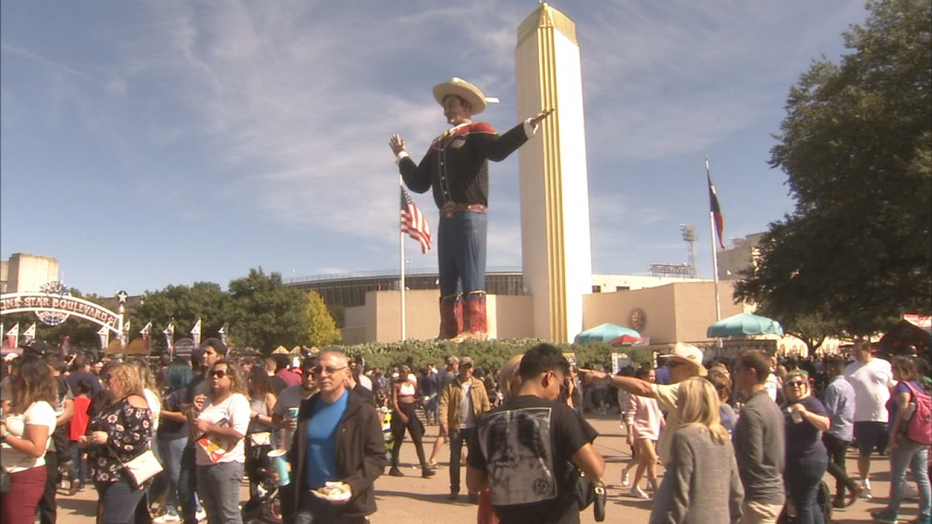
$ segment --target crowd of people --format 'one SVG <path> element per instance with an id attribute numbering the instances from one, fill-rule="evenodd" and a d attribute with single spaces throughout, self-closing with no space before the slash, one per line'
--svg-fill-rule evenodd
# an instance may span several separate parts
<path id="1" fill-rule="evenodd" d="M 747 350 L 728 362 L 707 363 L 697 347 L 681 343 L 659 358 L 659 368 L 646 364 L 613 375 L 599 370 L 575 370 L 556 347 L 540 343 L 494 372 L 482 373 L 469 357 L 448 357 L 442 370 L 428 363 L 415 375 L 412 361 L 386 369 L 365 370 L 365 358 L 351 359 L 338 348 L 326 348 L 315 356 L 234 357 L 220 339 L 208 339 L 186 359 L 89 361 L 84 354 L 68 359 L 39 343 L 6 363 L 2 384 L 2 464 L 7 483 L 0 498 L 0 516 L 5 524 L 56 523 L 56 494 L 67 478 L 70 496 L 92 484 L 98 495 L 98 523 L 238 523 L 266 518 L 293 523 L 364 523 L 376 510 L 375 481 L 380 475 L 405 476 L 399 463 L 406 434 L 416 451 L 422 477 L 433 478 L 444 447 L 449 443 L 449 499 L 456 502 L 462 494 L 478 505 L 478 522 L 579 522 L 579 512 L 592 500 L 580 494 L 601 487 L 606 462 L 595 446 L 598 435 L 583 415 L 607 410 L 614 387 L 631 456 L 619 479 L 630 497 L 653 499 L 651 522 L 775 522 L 788 510 L 797 523 L 822 523 L 826 507 L 818 500 L 826 471 L 838 480 L 831 506 L 844 507 L 873 496 L 870 469 L 872 453 L 886 453 L 890 459 L 891 488 L 887 506 L 873 515 L 877 522 L 895 522 L 910 490 L 919 500 L 918 522 L 929 522 L 929 445 L 904 431 L 919 396 L 928 394 L 927 363 L 916 357 L 876 358 L 865 341 L 854 346 L 852 363 L 839 358 L 780 362 L 758 350 Z M 142 460 L 153 453 L 162 471 L 140 481 L 128 465 Z M 857 476 L 849 476 L 844 461 L 851 445 L 858 447 Z M 432 445 L 424 440 L 426 424 L 437 424 L 439 435 Z M 249 497 L 241 501 L 240 486 L 248 477 Z"/>

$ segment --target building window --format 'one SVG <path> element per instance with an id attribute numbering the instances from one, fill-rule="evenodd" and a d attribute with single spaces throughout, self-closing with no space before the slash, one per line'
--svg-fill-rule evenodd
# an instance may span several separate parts
<path id="1" fill-rule="evenodd" d="M 601 291 L 601 286 L 599 285 L 593 285 L 592 288 L 592 293 L 600 293 Z"/>
<path id="2" fill-rule="evenodd" d="M 625 291 L 630 290 L 630 286 L 616 286 L 615 292 L 616 291 Z"/>

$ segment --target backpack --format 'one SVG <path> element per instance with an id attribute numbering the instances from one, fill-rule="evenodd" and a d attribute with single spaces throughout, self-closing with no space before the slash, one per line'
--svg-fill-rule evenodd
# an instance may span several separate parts
<path id="1" fill-rule="evenodd" d="M 911 405 L 915 404 L 915 410 L 910 406 L 908 409 L 913 412 L 906 422 L 906 427 L 903 432 L 910 440 L 923 445 L 927 445 L 932 444 L 932 398 L 924 391 L 914 386 L 906 380 L 904 382 L 912 394 Z"/>

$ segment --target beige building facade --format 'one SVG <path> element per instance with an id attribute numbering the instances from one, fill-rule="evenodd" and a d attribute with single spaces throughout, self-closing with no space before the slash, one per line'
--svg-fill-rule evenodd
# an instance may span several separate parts
<path id="1" fill-rule="evenodd" d="M 710 281 L 682 281 L 642 289 L 583 294 L 583 331 L 606 322 L 635 329 L 650 340 L 650 345 L 669 344 L 678 341 L 699 342 L 712 340 L 705 336 L 707 327 L 715 322 L 714 283 Z M 367 294 L 365 305 L 346 309 L 342 340 L 343 344 L 355 344 L 367 342 L 395 343 L 401 340 L 400 291 L 374 291 Z M 554 342 L 562 342 L 537 335 L 534 328 L 534 302 L 531 296 L 509 296 L 489 295 L 487 305 L 489 339 L 540 338 Z M 437 292 L 433 290 L 413 290 L 406 293 L 406 332 L 409 339 L 433 339 L 438 335 L 440 319 L 437 309 Z M 722 282 L 719 286 L 723 318 L 745 311 L 742 304 L 734 304 L 732 283 Z"/>
<path id="2" fill-rule="evenodd" d="M 9 260 L 0 262 L 0 292 L 4 293 L 29 292 L 39 291 L 41 286 L 51 281 L 59 281 L 59 264 L 56 258 L 24 253 L 13 253 Z"/>

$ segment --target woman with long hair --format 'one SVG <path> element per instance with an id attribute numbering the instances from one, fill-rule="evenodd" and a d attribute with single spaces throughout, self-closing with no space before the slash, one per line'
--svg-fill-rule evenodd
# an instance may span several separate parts
<path id="1" fill-rule="evenodd" d="M 133 522 L 136 509 L 145 494 L 148 482 L 138 486 L 126 471 L 123 465 L 145 453 L 150 447 L 152 432 L 152 416 L 144 396 L 142 383 L 135 365 L 127 363 L 115 363 L 103 368 L 102 385 L 106 404 L 98 410 L 88 426 L 88 433 L 78 439 L 79 445 L 88 448 L 88 469 L 98 491 L 102 524 L 119 524 Z"/>
<path id="2" fill-rule="evenodd" d="M 42 360 L 32 357 L 25 357 L 17 375 L 12 375 L 13 399 L 8 412 L 0 425 L 0 434 L 2 438 L 2 466 L 8 472 L 11 482 L 11 491 L 0 495 L 0 520 L 5 524 L 30 524 L 34 522 L 37 505 L 44 492 L 47 478 L 45 455 L 50 443 L 50 437 L 56 426 L 56 417 L 53 406 L 57 399 L 57 384 L 48 366 Z"/>
<path id="3" fill-rule="evenodd" d="M 729 433 L 720 423 L 719 399 L 716 389 L 708 380 L 698 377 L 691 377 L 681 383 L 677 397 L 677 415 L 682 425 L 674 434 L 671 447 L 671 460 L 669 466 L 673 471 L 673 495 L 670 499 L 671 504 L 655 505 L 650 518 L 650 524 L 669 523 L 679 523 L 738 522 L 741 516 L 741 506 L 744 494 Z M 728 518 L 723 518 L 723 507 L 728 514 Z"/>
<path id="4" fill-rule="evenodd" d="M 197 488 L 201 501 L 205 505 L 209 524 L 242 524 L 239 502 L 239 486 L 244 473 L 245 453 L 244 439 L 250 420 L 250 404 L 247 398 L 247 382 L 240 368 L 227 359 L 221 359 L 209 369 L 206 376 L 210 383 L 208 402 L 193 423 L 196 427 L 197 441 L 196 452 Z"/>
<path id="5" fill-rule="evenodd" d="M 426 478 L 434 476 L 435 472 L 428 464 L 425 458 L 422 440 L 424 432 L 424 427 L 416 415 L 417 386 L 410 376 L 410 369 L 405 364 L 399 367 L 399 376 L 392 385 L 391 404 L 393 409 L 392 418 L 392 432 L 394 440 L 392 451 L 390 475 L 398 477 L 405 476 L 398 467 L 400 451 L 406 428 L 413 441 L 422 470 L 422 476 Z"/>
<path id="6" fill-rule="evenodd" d="M 910 403 L 915 401 L 915 395 L 922 391 L 919 383 L 920 373 L 915 359 L 905 356 L 897 356 L 892 363 L 893 378 L 898 381 L 893 390 L 891 398 L 887 405 L 891 420 L 890 429 L 889 452 L 891 483 L 888 505 L 881 511 L 871 514 L 876 522 L 896 523 L 906 484 L 906 469 L 911 469 L 919 491 L 919 514 L 917 519 L 911 522 L 929 522 L 932 515 L 932 503 L 930 499 L 930 485 L 928 473 L 928 455 L 930 446 L 912 440 L 905 434 L 907 425 L 904 413 Z"/>
<path id="7" fill-rule="evenodd" d="M 168 391 L 162 402 L 161 422 L 157 431 L 157 446 L 165 468 L 166 478 L 168 482 L 164 514 L 154 520 L 155 524 L 162 524 L 180 521 L 178 488 L 181 472 L 182 455 L 188 442 L 188 421 L 182 410 L 187 387 L 194 377 L 194 373 L 189 363 L 179 358 L 171 362 L 167 371 Z"/>
<path id="8" fill-rule="evenodd" d="M 263 366 L 254 365 L 247 375 L 247 395 L 250 402 L 250 421 L 247 430 L 245 471 L 250 480 L 250 499 L 247 507 L 253 507 L 258 496 L 258 473 L 269 466 L 268 454 L 271 450 L 271 441 L 273 428 L 272 421 L 272 415 L 277 399 L 274 393 L 270 379 Z"/>
<path id="9" fill-rule="evenodd" d="M 642 499 L 651 498 L 648 494 L 640 488 L 639 484 L 642 476 L 646 473 L 649 485 L 656 494 L 657 487 L 656 470 L 657 457 L 656 444 L 664 423 L 664 418 L 656 399 L 634 395 L 629 395 L 628 408 L 625 414 L 625 420 L 628 431 L 629 445 L 633 442 L 637 458 L 637 467 L 630 492 L 631 496 Z M 640 367 L 635 372 L 634 377 L 653 383 L 656 379 L 655 370 L 649 367 Z M 628 471 L 626 467 L 622 474 L 622 484 L 625 485 Z"/>
<path id="10" fill-rule="evenodd" d="M 783 390 L 786 436 L 786 461 L 784 477 L 791 501 L 796 510 L 795 522 L 801 524 L 824 524 L 824 516 L 817 503 L 818 493 L 822 478 L 827 471 L 828 454 L 820 437 L 820 433 L 829 429 L 831 422 L 821 401 L 811 395 L 808 372 L 801 370 L 794 370 L 787 373 L 784 378 Z"/>

